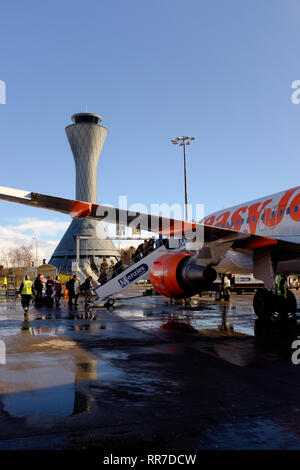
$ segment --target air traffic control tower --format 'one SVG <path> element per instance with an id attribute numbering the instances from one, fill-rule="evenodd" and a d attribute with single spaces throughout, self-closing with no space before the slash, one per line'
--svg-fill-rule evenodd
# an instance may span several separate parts
<path id="1" fill-rule="evenodd" d="M 100 124 L 102 119 L 99 115 L 91 113 L 79 113 L 72 116 L 73 124 L 66 127 L 65 131 L 74 157 L 76 170 L 76 199 L 93 203 L 97 203 L 97 171 L 98 163 L 103 144 L 107 134 L 107 129 Z M 106 234 L 105 229 L 102 223 L 91 219 L 74 219 L 67 230 L 53 254 L 49 263 L 54 266 L 62 273 L 70 273 L 72 268 L 72 261 L 76 261 L 76 237 L 83 237 L 80 241 L 80 263 L 81 265 L 87 258 L 98 266 L 100 265 L 103 257 L 116 259 L 118 252 L 115 246 L 111 240 L 106 238 Z"/>

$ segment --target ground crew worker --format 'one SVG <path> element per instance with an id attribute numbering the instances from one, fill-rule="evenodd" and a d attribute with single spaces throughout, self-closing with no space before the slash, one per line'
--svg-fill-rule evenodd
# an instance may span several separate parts
<path id="1" fill-rule="evenodd" d="M 276 293 L 278 300 L 278 304 L 280 313 L 287 313 L 287 310 L 288 306 L 286 301 L 287 297 L 288 289 L 287 283 L 287 279 L 286 275 L 280 275 L 277 280 L 276 287 Z"/>
<path id="2" fill-rule="evenodd" d="M 3 283 L 2 284 L 3 288 L 7 290 L 7 278 L 8 277 L 4 276 Z"/>
<path id="3" fill-rule="evenodd" d="M 18 295 L 21 295 L 21 304 L 24 310 L 24 315 L 26 316 L 27 312 L 28 314 L 30 300 L 32 297 L 32 283 L 30 280 L 28 275 L 26 275 L 20 286 L 18 293 Z"/>
<path id="4" fill-rule="evenodd" d="M 288 286 L 287 283 L 287 279 L 286 275 L 282 274 L 284 275 L 280 275 L 277 280 L 276 291 L 277 296 L 286 299 L 287 297 Z"/>

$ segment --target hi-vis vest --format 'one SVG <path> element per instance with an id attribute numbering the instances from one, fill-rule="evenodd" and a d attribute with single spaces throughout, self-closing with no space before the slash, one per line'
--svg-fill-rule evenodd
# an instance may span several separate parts
<path id="1" fill-rule="evenodd" d="M 2 285 L 5 286 L 7 286 L 7 277 L 5 276 L 3 280 L 3 281 Z"/>
<path id="2" fill-rule="evenodd" d="M 29 280 L 24 280 L 23 283 L 22 295 L 31 295 L 32 293 L 32 282 Z"/>
<path id="3" fill-rule="evenodd" d="M 283 278 L 283 276 L 279 276 L 278 280 L 277 281 L 277 288 L 276 290 L 277 296 L 286 296 L 287 294 L 287 283 L 286 278 L 282 284 Z"/>

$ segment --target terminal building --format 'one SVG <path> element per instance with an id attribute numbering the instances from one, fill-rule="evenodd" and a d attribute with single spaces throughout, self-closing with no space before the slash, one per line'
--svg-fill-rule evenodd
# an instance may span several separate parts
<path id="1" fill-rule="evenodd" d="M 97 203 L 97 171 L 100 154 L 107 134 L 107 128 L 100 124 L 102 119 L 99 115 L 91 113 L 79 113 L 72 116 L 73 124 L 67 126 L 65 130 L 74 158 L 76 170 L 76 199 L 93 203 Z M 115 262 L 119 257 L 119 253 L 112 240 L 108 239 L 105 229 L 102 223 L 95 220 L 87 219 L 80 220 L 74 218 L 53 254 L 50 260 L 50 264 L 56 267 L 59 273 L 71 273 L 73 264 L 76 260 L 76 243 L 79 239 L 80 267 L 88 260 L 99 267 L 104 257 L 108 260 L 113 259 Z"/>

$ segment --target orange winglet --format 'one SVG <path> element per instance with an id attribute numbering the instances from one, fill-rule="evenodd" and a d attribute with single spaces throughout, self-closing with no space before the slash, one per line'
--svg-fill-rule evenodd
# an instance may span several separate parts
<path id="1" fill-rule="evenodd" d="M 267 247 L 270 246 L 275 245 L 279 242 L 275 239 L 274 239 L 263 237 L 259 237 L 261 238 L 246 240 L 243 244 L 243 248 L 248 248 L 250 249 Z"/>
<path id="2" fill-rule="evenodd" d="M 86 217 L 90 215 L 91 211 L 92 205 L 91 203 L 85 202 L 79 201 L 81 202 L 77 202 L 70 213 L 70 216 L 74 219 L 81 219 Z"/>

